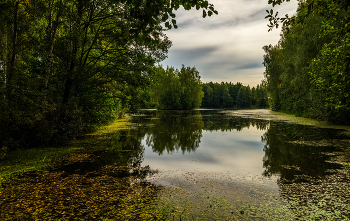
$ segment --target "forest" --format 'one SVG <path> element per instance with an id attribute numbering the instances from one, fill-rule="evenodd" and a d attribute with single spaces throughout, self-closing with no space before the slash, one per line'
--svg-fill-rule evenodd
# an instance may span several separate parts
<path id="1" fill-rule="evenodd" d="M 5 0 L 0 3 L 0 107 L 0 149 L 6 148 L 11 150 L 56 144 L 94 130 L 122 116 L 129 111 L 136 111 L 143 107 L 156 107 L 160 109 L 225 108 L 264 108 L 268 106 L 273 110 L 344 124 L 350 122 L 350 70 L 349 2 L 345 0 L 336 0 L 301 1 L 296 16 L 280 18 L 271 9 L 266 17 L 270 20 L 270 30 L 283 23 L 281 38 L 277 45 L 264 46 L 265 79 L 255 87 L 244 86 L 240 83 L 201 83 L 198 71 L 193 67 L 183 67 L 179 70 L 172 67 L 165 69 L 156 65 L 167 57 L 167 53 L 172 44 L 165 34 L 166 29 L 177 28 L 175 11 L 181 6 L 187 10 L 194 8 L 203 10 L 203 17 L 218 14 L 213 5 L 204 0 L 154 1 L 130 0 L 98 0 L 94 1 L 80 0 L 39 0 L 21 1 Z M 285 0 L 269 0 L 269 5 L 281 4 Z"/>
<path id="2" fill-rule="evenodd" d="M 279 18 L 278 13 L 274 13 L 271 8 L 266 17 L 270 19 L 270 30 L 283 24 L 281 38 L 275 46 L 267 45 L 262 48 L 265 52 L 264 59 L 266 88 L 268 93 L 270 106 L 272 110 L 281 111 L 307 117 L 323 120 L 339 124 L 350 124 L 350 77 L 349 73 L 350 69 L 350 36 L 349 32 L 350 24 L 350 10 L 349 12 L 350 1 L 346 0 L 321 0 L 313 1 L 300 1 L 296 16 Z M 282 0 L 274 1 L 269 1 L 272 5 L 281 4 Z"/>
<path id="3" fill-rule="evenodd" d="M 264 84 L 262 83 L 257 85 L 256 87 L 250 88 L 250 86 L 244 86 L 239 82 L 236 84 L 224 82 L 218 83 L 209 82 L 203 84 L 203 88 L 204 96 L 202 102 L 201 107 L 208 108 L 231 108 L 235 109 L 254 108 L 268 108 L 268 99 Z"/>
<path id="4" fill-rule="evenodd" d="M 155 69 L 155 74 L 151 80 L 152 82 L 149 89 L 150 95 L 151 105 L 143 107 L 148 108 L 152 108 L 176 110 L 187 110 L 192 109 L 199 108 L 201 104 L 203 95 L 202 84 L 199 73 L 195 67 L 185 67 L 184 64 L 180 70 L 168 66 L 166 70 L 161 66 L 157 66 Z"/>
<path id="5" fill-rule="evenodd" d="M 11 150 L 53 144 L 78 136 L 93 130 L 124 115 L 128 111 L 135 111 L 145 102 L 144 96 L 151 82 L 150 78 L 154 73 L 155 64 L 165 59 L 171 42 L 164 33 L 165 29 L 177 28 L 175 11 L 181 6 L 186 10 L 194 8 L 203 10 L 203 17 L 218 14 L 213 5 L 204 0 L 154 1 L 132 0 L 39 0 L 21 1 L 5 0 L 0 2 L 0 83 L 0 148 Z"/>
<path id="6" fill-rule="evenodd" d="M 180 70 L 168 66 L 165 70 L 162 66 L 156 66 L 154 69 L 154 74 L 150 79 L 151 83 L 147 89 L 143 91 L 143 101 L 141 108 L 145 109 L 154 108 L 162 110 L 189 110 L 199 108 L 227 108 L 234 109 L 257 108 L 268 108 L 268 99 L 264 83 L 259 84 L 255 87 L 245 86 L 238 82 L 236 84 L 224 82 L 218 83 L 208 82 L 210 83 L 202 83 L 198 70 L 194 67 L 185 67 L 184 64 Z"/>

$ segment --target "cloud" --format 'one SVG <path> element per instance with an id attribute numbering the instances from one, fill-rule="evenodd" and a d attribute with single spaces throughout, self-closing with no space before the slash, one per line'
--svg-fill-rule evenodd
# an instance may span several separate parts
<path id="1" fill-rule="evenodd" d="M 170 51 L 169 56 L 172 56 L 172 59 L 178 63 L 181 64 L 186 61 L 186 62 L 204 59 L 203 57 L 209 56 L 215 52 L 215 51 L 220 50 L 220 48 L 216 46 L 202 46 L 204 47 L 191 48 L 185 49 L 187 48 L 181 48 L 175 49 Z"/>
<path id="2" fill-rule="evenodd" d="M 261 47 L 270 44 L 275 45 L 278 41 L 280 37 L 280 30 L 275 30 L 268 32 L 266 13 L 272 6 L 267 4 L 267 0 L 211 0 L 219 14 L 203 19 L 201 10 L 198 11 L 194 9 L 188 11 L 182 10 L 178 10 L 176 19 L 179 28 L 165 32 L 173 43 L 173 47 L 169 49 L 168 59 L 164 60 L 161 64 L 180 68 L 183 63 L 186 66 L 195 66 L 200 73 L 203 82 L 213 81 L 218 82 L 224 81 L 241 82 L 246 85 L 254 86 L 262 81 L 264 69 L 262 64 L 264 52 Z M 280 11 L 279 15 L 290 14 L 295 14 L 297 6 L 297 1 L 295 0 L 274 8 L 274 11 Z"/>
<path id="3" fill-rule="evenodd" d="M 261 63 L 251 63 L 243 65 L 242 65 L 237 68 L 238 70 L 243 69 L 247 69 L 262 68 L 263 66 L 263 64 Z"/>

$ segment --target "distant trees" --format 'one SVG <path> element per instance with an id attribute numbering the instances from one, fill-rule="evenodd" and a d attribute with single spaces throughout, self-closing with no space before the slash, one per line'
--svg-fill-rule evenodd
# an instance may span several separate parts
<path id="1" fill-rule="evenodd" d="M 268 107 L 268 99 L 263 84 L 259 84 L 251 89 L 249 86 L 244 86 L 240 83 L 235 84 L 229 83 L 216 83 L 211 82 L 203 84 L 203 89 L 204 95 L 201 107 L 212 108 L 252 108 L 250 107 L 259 108 L 264 108 Z"/>
<path id="2" fill-rule="evenodd" d="M 282 111 L 293 113 L 299 116 L 303 116 L 326 120 L 336 123 L 346 124 L 350 124 L 350 10 L 350 1 L 346 0 L 324 0 L 320 1 L 300 1 L 297 15 L 283 20 L 284 24 L 280 41 L 274 46 L 271 45 L 263 47 L 265 54 L 264 58 L 266 86 L 269 96 L 270 105 L 273 110 Z M 268 16 L 271 22 L 270 28 L 276 27 L 280 19 L 276 17 L 271 9 Z M 283 0 L 268 1 L 274 5 L 285 1 Z"/>
<path id="3" fill-rule="evenodd" d="M 202 100 L 203 96 L 202 85 L 199 73 L 195 67 L 186 67 L 184 66 L 179 70 L 172 67 L 168 67 L 165 69 L 161 66 L 155 67 L 155 75 L 152 79 L 151 89 L 151 95 L 158 105 L 158 109 L 185 110 L 192 109 L 200 107 Z"/>
<path id="4" fill-rule="evenodd" d="M 144 108 L 153 108 L 173 110 L 184 110 L 193 109 L 201 107 L 208 108 L 231 108 L 235 109 L 250 108 L 268 108 L 268 99 L 264 84 L 262 83 L 252 88 L 248 86 L 244 86 L 240 83 L 235 84 L 231 83 L 215 83 L 211 82 L 207 83 L 201 83 L 198 71 L 194 68 L 182 66 L 180 70 L 168 66 L 166 70 L 161 66 L 159 66 L 154 69 L 154 74 L 151 78 L 151 84 L 149 89 L 148 98 L 143 107 Z"/>

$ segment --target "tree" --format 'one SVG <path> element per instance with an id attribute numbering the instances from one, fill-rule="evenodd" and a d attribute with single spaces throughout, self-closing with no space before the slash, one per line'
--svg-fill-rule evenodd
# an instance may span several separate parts
<path id="1" fill-rule="evenodd" d="M 257 85 L 258 90 L 251 90 L 249 86 L 243 86 L 241 83 L 237 82 L 237 84 L 227 83 L 221 82 L 221 84 L 217 83 L 210 82 L 203 84 L 203 88 L 204 96 L 203 101 L 200 107 L 219 108 L 252 108 L 258 107 L 263 108 L 267 107 L 267 96 L 265 91 L 263 87 L 263 84 Z M 258 99 L 254 102 L 261 102 L 260 105 L 253 104 L 253 99 Z"/>
<path id="2" fill-rule="evenodd" d="M 202 97 L 203 99 L 204 94 L 202 90 L 202 82 L 201 82 L 199 73 L 196 69 L 195 67 L 185 67 L 184 64 L 178 73 L 178 74 L 181 86 L 182 86 L 182 92 L 181 97 L 182 109 L 190 109 L 199 108 L 202 102 Z"/>
<path id="3" fill-rule="evenodd" d="M 80 0 L 42 0 L 20 1 L 5 0 L 0 3 L 0 17 L 2 21 L 0 25 L 0 96 L 2 100 L 0 106 L 2 113 L 0 117 L 0 147 L 16 148 L 26 146 L 46 145 L 53 142 L 80 135 L 112 120 L 129 110 L 136 110 L 142 102 L 142 95 L 147 89 L 153 70 L 154 64 L 164 59 L 171 42 L 164 33 L 163 23 L 167 28 L 177 28 L 175 16 L 175 12 L 181 5 L 187 10 L 192 8 L 203 9 L 203 17 L 218 13 L 211 4 L 204 0 L 155 1 L 135 0 L 96 0 L 92 1 Z"/>
<path id="4" fill-rule="evenodd" d="M 198 71 L 194 68 L 181 66 L 183 67 L 179 70 L 168 66 L 166 70 L 161 66 L 155 67 L 156 75 L 153 79 L 153 84 L 151 85 L 153 97 L 158 103 L 159 109 L 186 109 L 184 110 L 192 109 L 200 107 L 204 93 L 202 90 L 202 84 L 200 80 L 200 76 Z"/>
<path id="5" fill-rule="evenodd" d="M 269 46 L 264 47 L 266 54 L 264 57 L 264 64 L 266 68 L 265 76 L 271 104 L 273 109 L 292 112 L 300 116 L 307 116 L 320 119 L 325 119 L 333 122 L 342 123 L 350 121 L 349 96 L 350 85 L 349 70 L 350 63 L 348 46 L 349 38 L 349 1 L 341 0 L 334 1 L 326 0 L 320 1 L 306 1 L 300 2 L 297 15 L 290 18 L 279 19 L 272 11 L 269 12 L 270 24 L 269 28 L 278 27 L 278 22 L 283 21 L 283 34 L 281 40 L 275 47 Z M 274 5 L 279 4 L 285 1 L 268 1 Z"/>
<path id="6" fill-rule="evenodd" d="M 201 107 L 211 107 L 212 102 L 213 98 L 213 89 L 207 84 L 203 84 L 202 89 L 204 93 L 204 96 L 202 100 Z"/>
<path id="7" fill-rule="evenodd" d="M 237 107 L 240 108 L 250 108 L 252 104 L 251 101 L 251 93 L 250 88 L 248 85 L 247 87 L 243 86 L 239 89 L 237 96 Z"/>

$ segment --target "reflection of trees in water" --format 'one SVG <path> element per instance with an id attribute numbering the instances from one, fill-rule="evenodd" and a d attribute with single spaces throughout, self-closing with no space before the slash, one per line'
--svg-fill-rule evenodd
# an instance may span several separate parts
<path id="1" fill-rule="evenodd" d="M 231 131 L 233 130 L 240 131 L 244 128 L 248 128 L 248 130 L 251 126 L 255 127 L 260 130 L 264 130 L 268 129 L 269 121 L 257 119 L 251 119 L 247 118 L 235 117 L 223 115 L 216 115 L 212 116 L 210 115 L 207 117 L 203 117 L 204 125 L 204 130 L 215 131 L 221 130 L 222 131 Z"/>
<path id="2" fill-rule="evenodd" d="M 138 130 L 121 130 L 123 131 L 118 131 L 112 134 L 107 134 L 94 136 L 90 136 L 80 141 L 80 145 L 84 146 L 84 151 L 89 155 L 91 155 L 93 160 L 88 160 L 69 162 L 63 160 L 57 169 L 72 173 L 76 173 L 83 174 L 90 173 L 94 171 L 99 171 L 108 165 L 109 169 L 112 165 L 113 170 L 109 171 L 108 175 L 116 177 L 129 177 L 130 175 L 137 179 L 143 179 L 148 175 L 154 173 L 150 168 L 142 168 L 141 165 L 144 159 L 144 148 L 141 143 L 141 142 L 145 134 Z"/>
<path id="3" fill-rule="evenodd" d="M 266 176 L 270 176 L 273 174 L 280 174 L 282 180 L 295 181 L 302 181 L 303 180 L 302 176 L 321 177 L 327 174 L 327 169 L 339 168 L 339 166 L 326 161 L 330 159 L 329 153 L 334 151 L 335 147 L 325 146 L 306 145 L 308 141 L 319 141 L 323 139 L 334 139 L 340 136 L 340 131 L 336 130 L 317 128 L 305 125 L 289 124 L 281 122 L 271 122 L 269 129 L 265 133 L 262 137 L 262 141 L 266 143 L 264 148 L 265 154 L 263 161 L 263 165 L 265 169 L 264 174 Z"/>
<path id="4" fill-rule="evenodd" d="M 203 121 L 201 115 L 199 111 L 183 111 L 179 112 L 163 111 L 158 111 L 154 116 L 150 123 L 155 125 L 146 130 L 146 144 L 152 147 L 153 151 L 161 155 L 165 150 L 169 153 L 181 150 L 182 153 L 194 151 L 199 147 L 200 140 L 202 136 Z"/>
<path id="5" fill-rule="evenodd" d="M 152 148 L 155 153 L 162 154 L 165 150 L 169 153 L 181 150 L 182 153 L 195 151 L 199 146 L 202 135 L 202 130 L 217 131 L 219 130 L 224 131 L 229 131 L 234 130 L 241 131 L 243 128 L 253 126 L 265 131 L 268 126 L 269 122 L 262 120 L 241 118 L 220 114 L 216 111 L 204 111 L 202 116 L 201 111 L 195 110 L 190 111 L 167 111 L 143 112 L 144 116 L 134 119 L 138 124 L 144 125 L 149 124 L 153 126 L 140 128 L 140 130 L 146 134 L 146 144 Z"/>
<path id="6" fill-rule="evenodd" d="M 334 156 L 337 147 L 323 144 L 320 141 L 328 140 L 328 144 L 345 138 L 341 130 L 318 128 L 304 125 L 288 124 L 281 122 L 271 122 L 270 127 L 262 137 L 262 141 L 266 143 L 264 148 L 265 154 L 263 161 L 263 165 L 265 169 L 263 175 L 268 176 L 275 174 L 279 174 L 280 178 L 278 182 L 281 197 L 285 199 L 298 218 L 304 220 L 348 220 L 350 214 L 348 185 L 350 173 L 340 170 L 333 170 L 342 168 L 339 164 L 331 163 L 330 158 Z"/>
<path id="7" fill-rule="evenodd" d="M 293 207 L 296 213 L 305 215 L 307 217 L 314 217 L 306 212 L 318 206 L 319 199 L 325 200 L 329 196 L 322 192 L 326 189 L 330 192 L 338 186 L 331 182 L 327 183 L 328 186 L 321 186 L 323 177 L 331 172 L 327 169 L 338 168 L 340 166 L 326 161 L 330 159 L 329 153 L 334 151 L 335 147 L 325 146 L 312 146 L 309 141 L 317 141 L 327 139 L 341 139 L 340 131 L 327 129 L 315 128 L 310 126 L 289 124 L 281 122 L 272 122 L 261 120 L 242 118 L 218 114 L 214 112 L 209 114 L 197 111 L 158 111 L 135 119 L 136 122 L 146 126 L 141 127 L 137 130 L 125 131 L 114 137 L 109 140 L 109 145 L 118 152 L 125 157 L 125 165 L 134 165 L 136 169 L 130 170 L 133 176 L 142 178 L 153 173 L 149 168 L 144 168 L 136 167 L 143 161 L 143 152 L 144 148 L 140 142 L 146 137 L 146 144 L 152 148 L 154 152 L 161 154 L 165 151 L 170 152 L 176 151 L 189 152 L 194 151 L 198 148 L 202 135 L 202 130 L 215 131 L 240 131 L 244 128 L 249 128 L 252 126 L 266 131 L 262 137 L 262 142 L 266 143 L 264 148 L 265 154 L 263 161 L 264 171 L 264 176 L 270 176 L 274 174 L 280 174 L 281 178 L 278 184 L 280 187 L 281 196 L 287 200 Z M 330 206 L 326 210 L 331 212 L 332 208 L 337 208 L 333 201 L 328 201 Z M 309 184 L 310 180 L 322 180 L 315 184 Z M 319 197 L 314 197 L 316 193 Z M 346 197 L 342 197 L 346 201 Z"/>

